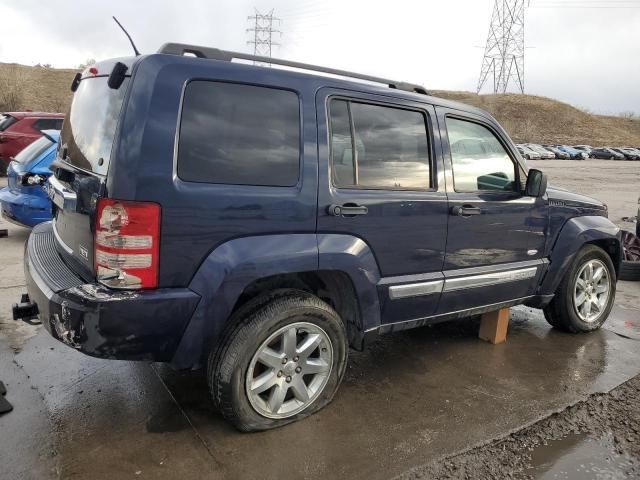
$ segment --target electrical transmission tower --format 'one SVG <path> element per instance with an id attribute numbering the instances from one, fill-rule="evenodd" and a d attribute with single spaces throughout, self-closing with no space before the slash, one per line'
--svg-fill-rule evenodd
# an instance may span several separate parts
<path id="1" fill-rule="evenodd" d="M 524 23 L 525 1 L 529 0 L 495 0 L 483 61 L 477 88 L 479 94 L 489 77 L 493 77 L 493 93 L 505 93 L 510 84 L 515 85 L 520 92 L 524 94 Z"/>
<path id="2" fill-rule="evenodd" d="M 273 41 L 274 34 L 281 34 L 281 31 L 273 27 L 280 24 L 280 19 L 273 16 L 273 8 L 268 14 L 262 14 L 256 10 L 254 15 L 248 17 L 248 21 L 253 22 L 253 27 L 246 30 L 253 33 L 253 39 L 247 42 L 248 45 L 253 45 L 254 49 L 254 55 L 268 57 L 272 57 L 272 47 L 280 44 Z"/>

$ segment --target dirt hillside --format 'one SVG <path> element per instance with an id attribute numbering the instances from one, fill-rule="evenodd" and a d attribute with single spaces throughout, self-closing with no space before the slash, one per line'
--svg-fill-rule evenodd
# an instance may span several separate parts
<path id="1" fill-rule="evenodd" d="M 499 95 L 479 95 L 469 92 L 435 91 L 436 96 L 463 102 L 485 109 L 495 116 L 516 142 L 583 144 L 621 146 L 631 145 L 640 147 L 640 120 L 590 114 L 567 104 L 548 98 L 535 96 L 511 94 Z M 58 69 L 0 63 L 0 111 L 25 109 L 51 111 L 66 111 L 71 94 L 69 87 L 76 70 Z"/>

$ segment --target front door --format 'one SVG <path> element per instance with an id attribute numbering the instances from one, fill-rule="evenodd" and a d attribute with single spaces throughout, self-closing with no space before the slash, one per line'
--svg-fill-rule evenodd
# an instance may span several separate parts
<path id="1" fill-rule="evenodd" d="M 519 162 L 512 144 L 495 125 L 483 118 L 461 113 L 455 110 L 437 109 L 447 164 L 447 183 L 449 204 L 447 248 L 443 270 L 446 279 L 439 313 L 446 313 L 523 298 L 534 294 L 537 279 L 544 268 L 543 254 L 546 235 L 547 215 L 547 199 L 525 196 L 526 170 Z"/>
<path id="2" fill-rule="evenodd" d="M 320 91 L 317 97 L 317 110 L 319 130 L 319 159 L 318 232 L 351 235 L 362 239 L 374 253 L 382 278 L 378 286 L 383 323 L 392 323 L 427 317 L 435 313 L 442 289 L 442 268 L 445 251 L 448 206 L 443 178 L 439 181 L 436 174 L 441 168 L 441 148 L 437 129 L 434 136 L 435 110 L 431 105 L 362 93 L 327 88 Z"/>

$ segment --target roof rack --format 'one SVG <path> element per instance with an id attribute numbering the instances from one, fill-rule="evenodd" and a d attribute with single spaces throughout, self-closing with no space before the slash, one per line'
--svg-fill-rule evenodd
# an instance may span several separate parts
<path id="1" fill-rule="evenodd" d="M 199 58 L 210 59 L 230 62 L 234 59 L 238 59 L 279 65 L 299 69 L 318 72 L 347 77 L 354 78 L 375 83 L 385 84 L 390 88 L 422 94 L 429 95 L 429 92 L 423 87 L 419 85 L 391 80 L 347 71 L 269 57 L 259 56 L 244 53 L 221 50 L 216 48 L 177 43 L 165 43 L 158 51 L 158 53 L 165 54 L 183 56 L 189 54 Z"/>

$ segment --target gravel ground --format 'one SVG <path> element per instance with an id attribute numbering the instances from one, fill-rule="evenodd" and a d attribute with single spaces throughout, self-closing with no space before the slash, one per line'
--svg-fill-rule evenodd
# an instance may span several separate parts
<path id="1" fill-rule="evenodd" d="M 511 478 L 520 479 L 543 478 L 550 468 L 565 458 L 564 464 L 547 478 L 640 478 L 640 377 L 636 377 L 608 393 L 592 395 L 588 399 L 508 436 L 463 453 L 436 461 L 426 466 L 415 469 L 400 477 L 404 479 L 472 479 L 498 479 Z M 566 439 L 572 440 L 571 445 L 566 445 Z"/>

